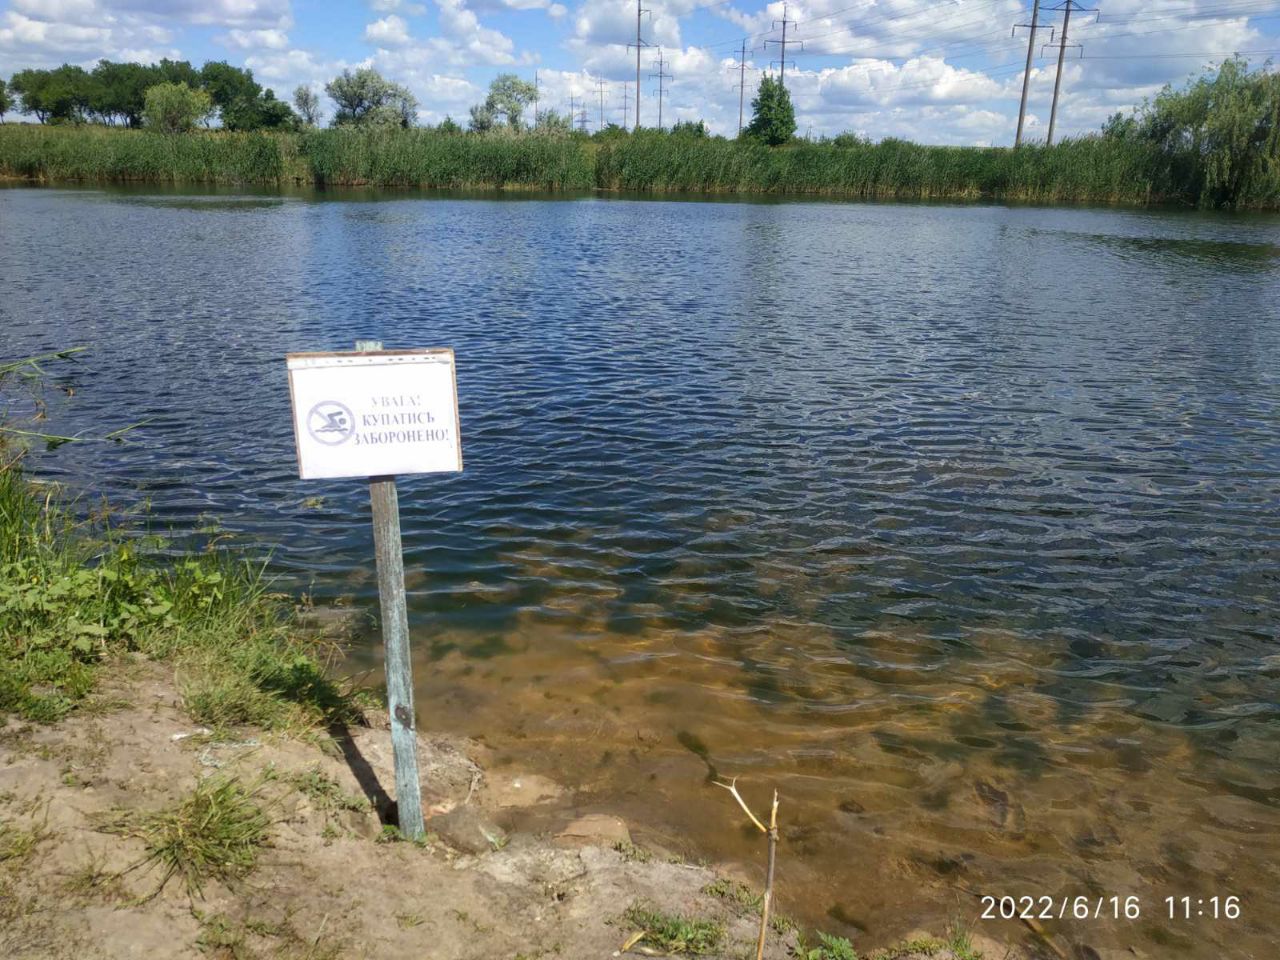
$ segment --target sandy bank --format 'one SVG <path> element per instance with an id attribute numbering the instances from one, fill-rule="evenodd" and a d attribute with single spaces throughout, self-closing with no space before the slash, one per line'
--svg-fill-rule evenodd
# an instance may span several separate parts
<path id="1" fill-rule="evenodd" d="M 754 956 L 755 922 L 749 892 L 736 879 L 632 843 L 626 824 L 605 812 L 575 809 L 571 796 L 556 783 L 510 770 L 486 774 L 486 750 L 475 742 L 433 736 L 420 742 L 430 840 L 421 846 L 389 838 L 379 816 L 392 775 L 389 736 L 379 724 L 288 740 L 246 727 L 214 737 L 186 716 L 170 668 L 139 659 L 111 668 L 90 704 L 60 723 L 45 726 L 10 720 L 0 735 L 0 956 L 15 958 L 464 958 L 613 957 L 643 929 L 640 917 L 682 916 L 695 923 L 632 942 L 630 955 Z M 265 816 L 263 835 L 243 869 L 205 875 L 194 893 L 179 872 L 164 883 L 164 859 L 147 859 L 156 844 L 150 812 L 178 810 L 199 784 L 242 783 Z M 767 957 L 839 955 L 797 951 L 798 931 L 780 923 L 769 939 Z M 935 942 L 890 955 L 955 960 L 981 955 Z"/>

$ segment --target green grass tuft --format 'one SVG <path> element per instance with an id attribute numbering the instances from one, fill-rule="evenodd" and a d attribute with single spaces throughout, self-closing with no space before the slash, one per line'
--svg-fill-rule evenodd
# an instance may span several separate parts
<path id="1" fill-rule="evenodd" d="M 762 902 L 762 895 L 756 893 L 744 883 L 728 878 L 721 877 L 704 887 L 702 892 L 735 905 L 744 911 L 759 912 Z"/>
<path id="2" fill-rule="evenodd" d="M 310 800 L 314 807 L 326 813 L 330 813 L 343 810 L 361 812 L 368 810 L 370 805 L 366 798 L 345 793 L 337 782 L 327 775 L 317 767 L 313 767 L 306 771 L 292 774 L 287 779 L 296 789 Z"/>
<path id="3" fill-rule="evenodd" d="M 152 896 L 159 893 L 173 876 L 181 877 L 191 897 L 201 895 L 204 882 L 211 877 L 229 883 L 249 873 L 256 864 L 258 853 L 267 842 L 271 819 L 261 800 L 265 778 L 248 788 L 236 778 L 215 775 L 198 782 L 192 792 L 170 808 L 151 813 L 128 813 L 102 825 L 107 832 L 139 838 L 146 845 L 146 856 L 130 869 L 155 864 L 163 873 Z"/>
<path id="4" fill-rule="evenodd" d="M 358 722 L 362 712 L 353 695 L 330 680 L 325 665 L 334 648 L 295 629 L 288 599 L 271 593 L 264 570 L 223 552 L 205 553 L 171 562 L 155 559 L 150 542 L 80 520 L 49 491 L 26 481 L 15 458 L 5 459 L 0 448 L 0 716 L 10 713 L 39 722 L 53 722 L 70 712 L 92 691 L 97 665 L 131 650 L 176 663 L 186 707 L 196 721 L 223 728 L 241 723 L 288 731 L 328 722 Z"/>
<path id="5" fill-rule="evenodd" d="M 844 938 L 832 936 L 824 933 L 817 933 L 819 943 L 815 946 L 799 945 L 794 954 L 800 960 L 859 960 L 858 955 L 850 941 Z"/>
<path id="6" fill-rule="evenodd" d="M 615 851 L 619 852 L 625 862 L 650 863 L 653 857 L 651 851 L 628 840 L 619 840 L 612 846 Z"/>
<path id="7" fill-rule="evenodd" d="M 640 941 L 671 954 L 704 955 L 714 952 L 722 943 L 725 933 L 723 925 L 717 922 L 664 913 L 645 903 L 638 903 L 631 906 L 623 916 L 624 921 L 644 934 Z"/>

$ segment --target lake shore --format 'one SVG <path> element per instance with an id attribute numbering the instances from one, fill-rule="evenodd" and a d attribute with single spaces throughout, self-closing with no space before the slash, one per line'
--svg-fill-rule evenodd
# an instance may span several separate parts
<path id="1" fill-rule="evenodd" d="M 757 143 L 647 131 L 596 141 L 583 136 L 451 134 L 425 129 L 382 131 L 335 129 L 286 133 L 202 131 L 178 136 L 109 127 L 57 127 L 11 124 L 0 126 L 0 177 L 36 183 L 141 183 L 332 187 L 365 186 L 422 189 L 483 189 L 745 196 L 806 197 L 889 200 L 996 201 L 1075 205 L 1195 204 L 1173 177 L 1162 156 L 1147 145 L 1090 137 L 1046 147 L 1000 148 L 928 146 L 897 140 L 872 142 L 801 142 L 777 148 Z"/>
<path id="2" fill-rule="evenodd" d="M 688 863 L 592 800 L 470 740 L 434 732 L 417 739 L 427 831 L 425 841 L 407 842 L 395 827 L 394 766 L 385 707 L 335 674 L 349 616 L 343 611 L 295 610 L 290 597 L 268 592 L 258 574 L 215 552 L 141 561 L 137 542 L 71 515 L 53 490 L 22 476 L 20 452 L 0 464 L 0 862 L 0 954 L 11 958 L 104 957 L 420 957 L 426 954 L 460 958 L 682 954 L 738 957 L 752 952 L 761 894 L 741 872 Z M 816 933 L 810 945 L 797 925 L 775 914 L 765 956 L 847 960 L 855 956 L 850 942 Z M 963 929 L 943 940 L 922 935 L 890 948 L 885 957 L 974 960 L 982 954 Z"/>
<path id="3" fill-rule="evenodd" d="M 52 726 L 10 719 L 0 730 L 0 950 L 11 958 L 164 956 L 186 957 L 582 957 L 675 955 L 752 956 L 758 923 L 751 877 L 684 861 L 631 835 L 625 822 L 604 812 L 576 807 L 567 788 L 508 767 L 496 772 L 482 744 L 441 735 L 419 739 L 429 837 L 421 845 L 398 840 L 386 826 L 383 787 L 393 780 L 388 731 L 372 711 L 367 724 L 288 738 L 249 725 L 215 731 L 192 721 L 170 667 L 129 655 L 104 668 L 98 688 L 73 714 Z M 195 812 L 218 824 L 235 809 L 231 793 L 200 807 L 226 784 L 261 815 L 261 829 L 233 864 L 220 864 L 215 847 L 191 872 L 168 861 L 179 827 L 193 844 L 200 833 Z M 865 955 L 906 960 L 971 960 L 1018 955 L 962 933 L 939 939 L 922 935 Z M 770 933 L 765 956 L 847 960 L 837 941 L 807 941 L 783 917 Z M 544 828 L 533 834 L 503 827 L 540 811 Z"/>

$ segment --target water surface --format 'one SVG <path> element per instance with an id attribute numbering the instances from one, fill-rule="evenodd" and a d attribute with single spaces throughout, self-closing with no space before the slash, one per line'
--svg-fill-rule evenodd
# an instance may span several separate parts
<path id="1" fill-rule="evenodd" d="M 191 532 L 216 523 L 317 597 L 375 606 L 367 494 L 361 483 L 296 480 L 283 354 L 348 348 L 356 338 L 456 349 L 466 472 L 403 481 L 401 495 L 421 723 L 480 736 L 515 768 L 535 768 L 581 789 L 580 808 L 619 810 L 668 847 L 759 868 L 762 849 L 708 778 L 735 776 L 758 806 L 775 785 L 782 795 L 781 907 L 870 948 L 916 927 L 975 920 L 978 894 L 1142 896 L 1141 920 L 1046 923 L 1066 945 L 1201 958 L 1274 956 L 1279 939 L 1280 772 L 1277 768 L 1280 658 L 1280 219 L 1164 212 L 879 204 L 572 201 L 14 189 L 0 191 L 0 319 L 5 357 L 86 344 L 92 348 L 62 377 L 76 395 L 52 406 L 51 428 L 103 432 L 146 418 L 128 444 L 63 446 L 40 469 Z M 1242 919 L 1169 921 L 1164 897 L 1241 896 Z M 1021 927 L 974 921 L 978 931 L 1017 937 Z M 372 647 L 353 666 L 377 666 Z"/>

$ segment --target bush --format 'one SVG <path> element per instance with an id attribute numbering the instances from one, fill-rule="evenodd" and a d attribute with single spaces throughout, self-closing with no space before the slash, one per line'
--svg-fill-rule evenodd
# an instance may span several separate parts
<path id="1" fill-rule="evenodd" d="M 1250 73 L 1247 62 L 1236 56 L 1177 90 L 1167 85 L 1158 96 L 1127 117 L 1116 113 L 1103 128 L 1103 137 L 1112 142 L 1145 143 L 1159 150 L 1187 200 L 1203 206 L 1258 207 L 1280 204 L 1280 75 L 1260 69 Z"/>
<path id="2" fill-rule="evenodd" d="M 210 95 L 203 90 L 194 89 L 184 83 L 161 83 L 148 88 L 145 95 L 144 122 L 147 127 L 161 133 L 172 134 L 187 132 L 212 114 L 213 104 Z"/>
<path id="3" fill-rule="evenodd" d="M 200 720 L 221 725 L 248 722 L 282 730 L 325 721 L 354 721 L 360 714 L 349 696 L 328 679 L 317 644 L 295 630 L 289 598 L 271 593 L 263 569 L 223 552 L 205 552 L 176 560 L 163 557 L 163 543 L 77 519 L 50 488 L 33 486 L 21 473 L 22 450 L 5 445 L 6 432 L 0 432 L 0 718 L 10 713 L 46 723 L 62 717 L 92 690 L 98 664 L 132 651 L 176 663 L 188 709 Z M 20 368 L 21 363 L 0 367 L 0 382 Z"/>

